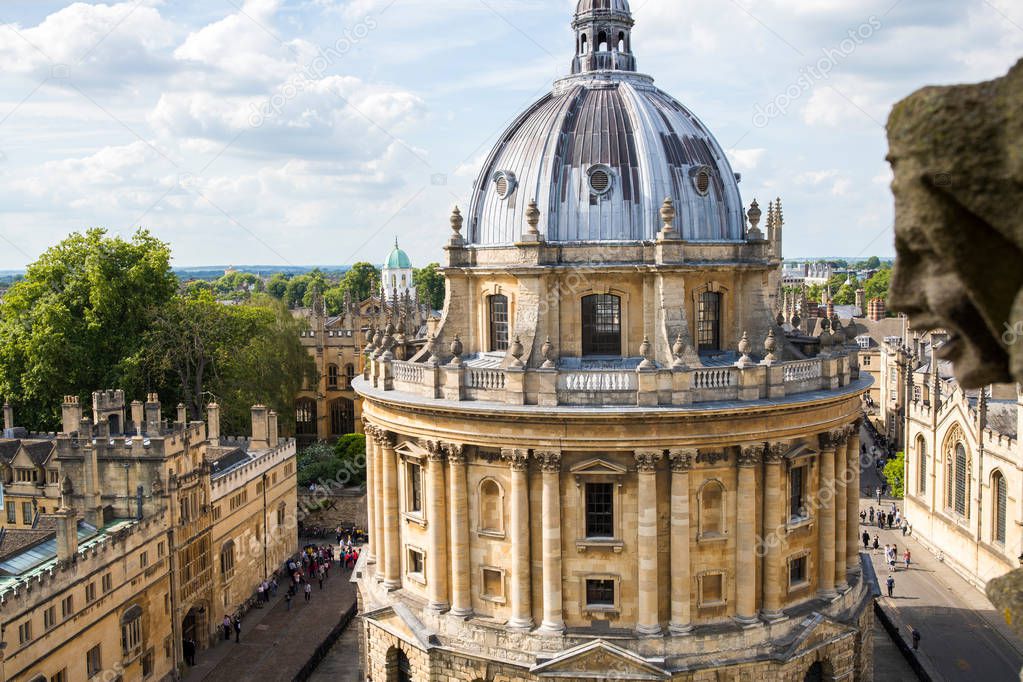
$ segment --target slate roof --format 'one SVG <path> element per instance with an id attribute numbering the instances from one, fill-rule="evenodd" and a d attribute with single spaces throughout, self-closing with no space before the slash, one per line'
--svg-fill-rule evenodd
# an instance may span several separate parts
<path id="1" fill-rule="evenodd" d="M 20 448 L 21 442 L 20 440 L 1 439 L 0 442 L 0 460 L 10 464 L 13 460 Z"/>
<path id="2" fill-rule="evenodd" d="M 212 461 L 211 466 L 211 476 L 214 477 L 222 476 L 231 470 L 248 462 L 252 459 L 245 450 L 240 448 L 236 448 L 229 451 Z"/>
<path id="3" fill-rule="evenodd" d="M 45 467 L 55 449 L 55 443 L 52 441 L 37 441 L 33 442 L 28 442 L 24 444 L 24 448 L 30 459 L 39 467 Z"/>

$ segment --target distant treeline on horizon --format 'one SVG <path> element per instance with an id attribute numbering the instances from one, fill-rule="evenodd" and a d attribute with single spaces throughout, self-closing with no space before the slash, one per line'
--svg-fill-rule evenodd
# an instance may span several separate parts
<path id="1" fill-rule="evenodd" d="M 204 266 L 172 268 L 173 272 L 184 282 L 198 280 L 214 281 L 223 276 L 228 268 L 234 271 L 254 274 L 261 277 L 269 277 L 278 273 L 282 273 L 287 276 L 303 275 L 318 270 L 328 276 L 342 276 L 351 269 L 351 265 L 331 266 L 284 266 L 262 265 L 238 265 L 236 266 Z M 0 287 L 8 286 L 24 276 L 26 270 L 0 270 Z"/>

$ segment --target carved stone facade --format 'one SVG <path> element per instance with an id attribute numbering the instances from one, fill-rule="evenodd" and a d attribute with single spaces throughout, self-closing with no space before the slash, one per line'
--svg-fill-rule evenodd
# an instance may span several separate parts
<path id="1" fill-rule="evenodd" d="M 578 196 L 557 184 L 578 172 L 576 166 L 542 182 L 536 203 L 514 192 L 535 191 L 535 167 L 504 151 L 529 142 L 515 126 L 487 164 L 524 163 L 519 177 L 512 168 L 479 178 L 466 242 L 461 212 L 454 211 L 446 271 L 448 297 L 437 337 L 409 361 L 396 360 L 385 345 L 371 350 L 354 388 L 361 395 L 367 434 L 371 546 L 356 571 L 361 611 L 365 676 L 377 682 L 472 680 L 672 680 L 747 679 L 871 680 L 871 594 L 861 575 L 858 547 L 859 420 L 862 397 L 869 387 L 843 343 L 811 358 L 789 345 L 771 313 L 781 271 L 781 216 L 773 201 L 765 236 L 756 204 L 742 217 L 735 177 L 699 163 L 662 169 L 658 153 L 638 164 L 693 182 L 661 205 L 659 216 L 615 215 L 616 207 L 629 205 L 624 170 L 610 160 L 587 169 L 591 189 Z M 579 103 L 606 96 L 610 110 L 618 99 L 675 102 L 631 70 L 632 60 L 586 53 L 577 63 L 582 72 L 556 85 L 555 99 L 574 87 L 580 114 L 600 118 L 606 110 Z M 625 42 L 633 22 L 626 0 L 580 0 L 575 23 L 580 50 L 591 43 L 590 31 L 618 27 Z M 698 231 L 717 224 L 744 229 L 717 241 L 698 241 Z M 656 239 L 588 237 L 648 232 Z M 686 225 L 686 215 L 721 210 Z M 611 71 L 587 71 L 593 63 L 615 65 Z M 625 146 L 634 138 L 607 128 Z M 448 452 L 446 468 L 434 454 Z"/>

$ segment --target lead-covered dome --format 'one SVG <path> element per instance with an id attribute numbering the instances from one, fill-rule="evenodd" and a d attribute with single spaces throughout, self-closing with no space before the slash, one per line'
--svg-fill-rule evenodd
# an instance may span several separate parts
<path id="1" fill-rule="evenodd" d="M 740 241 L 744 239 L 743 208 L 737 182 L 723 149 L 694 113 L 653 85 L 652 78 L 636 73 L 631 43 L 632 19 L 627 0 L 580 0 L 573 24 L 577 36 L 572 76 L 556 82 L 553 91 L 524 112 L 504 134 L 489 156 L 477 180 L 470 208 L 468 238 L 470 245 L 514 244 L 526 230 L 526 209 L 535 197 L 541 214 L 540 231 L 549 242 L 653 240 L 661 228 L 660 209 L 666 196 L 673 200 L 678 215 L 675 226 L 683 239 L 694 241 Z"/>

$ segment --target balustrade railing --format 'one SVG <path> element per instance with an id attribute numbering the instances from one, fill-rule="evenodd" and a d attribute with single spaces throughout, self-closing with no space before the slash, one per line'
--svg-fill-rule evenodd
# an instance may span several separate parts
<path id="1" fill-rule="evenodd" d="M 467 371 L 467 388 L 473 389 L 490 390 L 504 390 L 506 383 L 506 376 L 504 371 L 500 369 L 491 369 L 469 368 Z"/>
<path id="2" fill-rule="evenodd" d="M 805 361 L 789 364 L 784 366 L 784 381 L 787 383 L 822 378 L 822 365 L 820 361 Z"/>
<path id="3" fill-rule="evenodd" d="M 721 368 L 719 369 L 709 369 L 695 370 L 693 373 L 692 388 L 696 389 L 709 389 L 730 388 L 737 385 L 737 370 L 732 368 Z"/>

